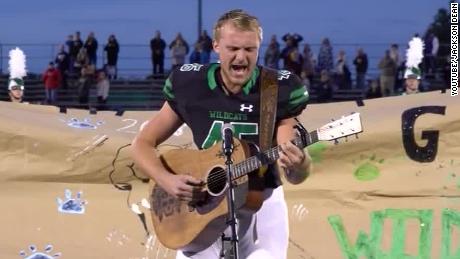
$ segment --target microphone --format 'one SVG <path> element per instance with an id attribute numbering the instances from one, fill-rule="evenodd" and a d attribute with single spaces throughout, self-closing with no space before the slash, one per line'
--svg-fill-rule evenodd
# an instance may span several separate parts
<path id="1" fill-rule="evenodd" d="M 223 151 L 226 156 L 230 156 L 232 154 L 233 150 L 233 131 L 234 131 L 233 127 L 230 123 L 226 123 L 223 125 L 222 132 L 222 137 L 223 141 L 222 145 Z"/>

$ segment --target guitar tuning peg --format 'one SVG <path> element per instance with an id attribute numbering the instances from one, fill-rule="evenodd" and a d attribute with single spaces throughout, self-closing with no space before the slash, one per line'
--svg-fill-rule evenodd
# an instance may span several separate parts
<path id="1" fill-rule="evenodd" d="M 354 134 L 356 139 L 359 139 L 358 134 Z"/>
<path id="2" fill-rule="evenodd" d="M 335 145 L 339 144 L 339 141 L 336 139 L 335 138 L 334 143 Z"/>
<path id="3" fill-rule="evenodd" d="M 335 119 L 331 119 L 332 122 L 336 120 Z"/>

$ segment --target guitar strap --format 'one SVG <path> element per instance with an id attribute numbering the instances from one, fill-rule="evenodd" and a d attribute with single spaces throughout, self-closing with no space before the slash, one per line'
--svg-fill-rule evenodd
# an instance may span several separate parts
<path id="1" fill-rule="evenodd" d="M 272 142 L 274 135 L 274 130 L 277 110 L 278 88 L 277 70 L 270 69 L 264 67 L 261 72 L 261 82 L 260 105 L 260 124 L 259 145 L 260 151 L 263 152 L 271 148 Z M 267 168 L 263 166 L 259 171 L 259 176 L 263 176 Z"/>

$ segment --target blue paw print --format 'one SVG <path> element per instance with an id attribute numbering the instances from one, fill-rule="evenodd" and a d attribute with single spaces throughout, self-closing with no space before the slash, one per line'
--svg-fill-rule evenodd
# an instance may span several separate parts
<path id="1" fill-rule="evenodd" d="M 75 198 L 72 198 L 72 193 L 69 189 L 65 189 L 65 200 L 60 199 L 62 198 L 57 198 L 58 207 L 58 211 L 62 213 L 77 214 L 84 214 L 85 210 L 85 206 L 84 205 L 88 202 L 81 199 L 82 192 L 81 191 L 77 193 Z"/>
<path id="2" fill-rule="evenodd" d="M 67 125 L 71 127 L 83 129 L 97 129 L 97 126 L 104 124 L 104 121 L 99 121 L 95 123 L 92 123 L 90 119 L 86 118 L 85 118 L 82 120 L 80 120 L 76 118 L 73 118 L 68 121 L 67 120 Z"/>
<path id="3" fill-rule="evenodd" d="M 27 254 L 24 250 L 20 251 L 20 256 L 21 256 L 26 259 L 52 259 L 57 258 L 61 256 L 61 254 L 60 252 L 56 253 L 53 255 L 49 254 L 52 252 L 53 248 L 53 246 L 51 245 L 47 245 L 44 250 L 43 252 L 37 251 L 37 249 L 35 245 L 30 245 L 29 248 L 30 255 Z"/>

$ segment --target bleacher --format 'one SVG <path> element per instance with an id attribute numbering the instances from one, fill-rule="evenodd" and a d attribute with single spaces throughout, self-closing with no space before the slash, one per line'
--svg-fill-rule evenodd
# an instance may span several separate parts
<path id="1" fill-rule="evenodd" d="M 54 105 L 72 108 L 106 110 L 159 110 L 164 101 L 162 90 L 164 79 L 141 79 L 132 80 L 126 79 L 112 80 L 108 99 L 105 105 L 98 104 L 96 94 L 96 87 L 94 84 L 90 90 L 89 104 L 80 104 L 78 101 L 78 79 L 70 79 L 68 89 L 59 89 L 58 102 Z M 43 83 L 38 76 L 31 75 L 25 78 L 25 90 L 24 101 L 36 104 L 42 104 L 45 100 L 45 92 Z M 364 99 L 366 93 L 359 89 L 353 89 L 341 90 L 339 89 L 334 91 L 331 101 L 346 101 Z M 427 77 L 423 83 L 425 91 L 436 90 L 441 90 L 445 87 L 445 83 L 441 78 L 431 77 Z M 0 77 L 0 100 L 3 101 L 9 100 L 7 88 L 8 77 L 4 75 Z M 309 91 L 310 97 L 310 103 L 317 103 L 317 95 L 314 87 Z"/>
<path id="2" fill-rule="evenodd" d="M 70 79 L 68 82 L 68 88 L 64 89 L 60 88 L 58 94 L 58 102 L 54 105 L 63 106 L 70 108 L 77 108 L 86 109 L 93 108 L 107 110 L 158 110 L 164 101 L 161 89 L 165 80 L 160 79 L 138 80 L 112 80 L 107 103 L 103 105 L 97 103 L 96 85 L 93 85 L 90 90 L 90 96 L 88 104 L 80 104 L 78 101 L 78 79 Z M 24 101 L 36 104 L 42 104 L 45 100 L 45 89 L 42 81 L 38 78 L 33 76 L 25 78 L 25 86 Z M 7 78 L 1 77 L 0 84 L 5 87 L 0 87 L 0 100 L 4 101 L 8 100 L 7 82 Z"/>

